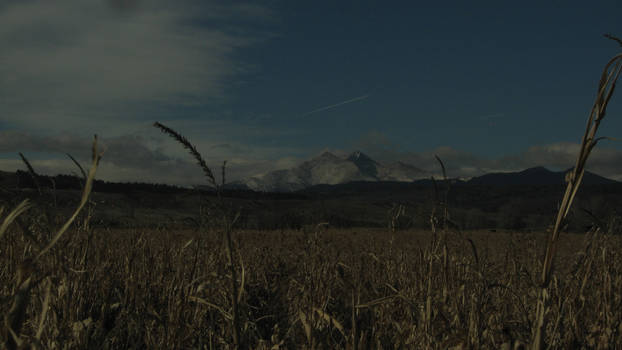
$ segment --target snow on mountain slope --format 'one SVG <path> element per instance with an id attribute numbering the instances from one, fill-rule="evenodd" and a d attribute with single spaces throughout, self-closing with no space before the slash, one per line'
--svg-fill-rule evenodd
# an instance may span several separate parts
<path id="1" fill-rule="evenodd" d="M 412 181 L 430 176 L 427 172 L 410 165 L 400 162 L 395 162 L 384 164 L 378 162 L 361 152 L 357 151 L 344 158 L 339 157 L 329 152 L 325 152 L 319 156 L 304 162 L 295 168 L 275 171 L 259 176 L 252 177 L 244 182 L 252 190 L 285 192 L 302 189 L 309 186 L 321 184 L 339 184 L 354 181 Z"/>

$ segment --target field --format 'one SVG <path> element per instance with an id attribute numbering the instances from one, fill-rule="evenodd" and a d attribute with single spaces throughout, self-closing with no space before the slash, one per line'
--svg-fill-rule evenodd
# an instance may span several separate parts
<path id="1" fill-rule="evenodd" d="M 336 230 L 320 226 L 310 231 L 247 231 L 235 232 L 241 345 L 261 349 L 296 348 L 392 348 L 500 348 L 529 343 L 539 292 L 538 280 L 548 233 L 470 232 L 391 231 L 387 229 Z M 54 250 L 40 262 L 34 275 L 43 280 L 31 289 L 31 301 L 24 313 L 21 341 L 47 348 L 229 348 L 232 344 L 230 277 L 220 231 L 107 230 L 82 227 L 69 232 L 57 243 L 62 249 Z M 585 235 L 563 234 L 550 291 L 550 308 L 545 340 L 553 348 L 613 348 L 622 342 L 622 238 L 594 231 Z M 32 241 L 26 240 L 19 230 L 9 230 L 0 246 L 3 312 L 7 316 L 12 305 L 6 301 L 29 265 L 23 257 L 36 249 Z"/>

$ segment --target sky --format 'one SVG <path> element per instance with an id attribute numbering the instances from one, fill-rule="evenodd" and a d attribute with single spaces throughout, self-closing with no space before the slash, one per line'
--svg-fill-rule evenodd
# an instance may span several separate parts
<path id="1" fill-rule="evenodd" d="M 608 33 L 622 37 L 621 3 L 617 1 L 475 2 L 302 1 L 116 0 L 0 1 L 0 171 L 26 169 L 17 154 L 21 151 L 41 174 L 78 172 L 66 152 L 88 165 L 92 135 L 98 134 L 105 151 L 97 176 L 105 180 L 167 183 L 185 186 L 205 182 L 201 171 L 181 146 L 152 126 L 157 121 L 174 129 L 190 140 L 214 170 L 227 159 L 227 178 L 232 181 L 296 165 L 327 150 L 342 156 L 359 149 L 379 161 L 401 160 L 430 171 L 437 166 L 434 155 L 441 156 L 451 177 L 468 177 L 496 171 L 515 171 L 538 165 L 561 171 L 573 165 L 603 67 L 622 47 L 602 35 Z M 588 170 L 622 181 L 622 140 L 601 142 L 588 163 Z M 622 97 L 616 91 L 599 134 L 622 139 Z"/>

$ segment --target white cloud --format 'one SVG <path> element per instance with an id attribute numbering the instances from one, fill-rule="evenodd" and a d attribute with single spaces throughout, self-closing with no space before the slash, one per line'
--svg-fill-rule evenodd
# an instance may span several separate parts
<path id="1" fill-rule="evenodd" d="M 132 182 L 137 181 L 174 184 L 186 186 L 205 182 L 202 171 L 184 148 L 168 136 L 150 138 L 139 135 L 124 135 L 99 139 L 100 148 L 105 150 L 98 172 L 98 178 L 108 181 Z M 49 175 L 74 173 L 78 170 L 73 163 L 64 153 L 70 153 L 85 167 L 89 165 L 92 139 L 78 135 L 68 134 L 57 136 L 44 136 L 14 131 L 8 132 L 0 132 L 0 154 L 13 155 L 0 160 L 0 170 L 6 171 L 25 170 L 24 164 L 17 157 L 17 152 L 22 152 L 29 160 L 38 173 Z M 235 181 L 254 175 L 294 166 L 302 160 L 294 157 L 282 157 L 274 156 L 284 149 L 273 147 L 253 147 L 233 142 L 226 144 L 202 141 L 195 143 L 190 139 L 219 179 L 223 161 L 227 160 L 227 181 Z M 295 154 L 295 150 L 285 150 Z"/>
<path id="2" fill-rule="evenodd" d="M 226 100 L 228 83 L 250 68 L 236 57 L 237 50 L 261 42 L 271 34 L 249 29 L 256 23 L 272 21 L 273 14 L 269 9 L 255 4 L 195 0 L 165 1 L 111 0 L 94 2 L 75 0 L 54 1 L 32 0 L 0 4 L 0 129 L 0 152 L 10 156 L 0 160 L 0 170 L 23 169 L 23 164 L 15 158 L 16 152 L 24 152 L 38 172 L 49 174 L 74 172 L 76 168 L 63 153 L 70 153 L 84 164 L 88 164 L 93 133 L 97 133 L 106 151 L 99 170 L 99 178 L 112 181 L 142 181 L 187 184 L 203 182 L 202 174 L 192 159 L 181 146 L 151 126 L 157 120 L 177 128 L 195 144 L 219 175 L 223 159 L 229 159 L 228 179 L 234 180 L 251 171 L 269 171 L 276 165 L 275 148 L 248 146 L 242 138 L 255 135 L 268 136 L 270 131 L 251 125 L 237 125 L 231 119 L 190 118 L 182 114 L 184 108 Z"/>
<path id="3" fill-rule="evenodd" d="M 432 158 L 432 153 L 437 154 L 441 157 L 451 176 L 462 176 L 466 177 L 480 175 L 484 173 L 514 171 L 518 171 L 537 166 L 543 166 L 555 171 L 565 170 L 574 166 L 580 148 L 580 144 L 564 142 L 529 147 L 525 152 L 492 159 L 484 158 L 468 153 L 445 148 L 438 149 L 416 155 L 420 158 Z M 597 146 L 592 152 L 586 166 L 587 170 L 612 179 L 622 179 L 622 150 L 601 146 Z"/>
<path id="4" fill-rule="evenodd" d="M 185 185 L 200 184 L 206 181 L 195 161 L 180 144 L 154 129 L 155 136 L 125 135 L 99 139 L 105 151 L 98 173 L 98 178 L 109 181 L 141 181 Z M 421 152 L 402 152 L 391 149 L 362 150 L 378 161 L 400 160 L 440 176 L 440 167 L 434 155 L 438 155 L 443 160 L 448 176 L 468 178 L 491 172 L 519 171 L 530 167 L 545 166 L 552 170 L 563 170 L 573 166 L 579 147 L 576 143 L 554 143 L 546 145 L 534 146 L 520 153 L 493 159 L 485 158 L 449 147 L 443 147 Z M 0 159 L 0 170 L 11 171 L 26 168 L 16 156 L 18 152 L 23 152 L 33 165 L 36 171 L 48 175 L 77 172 L 75 166 L 64 153 L 70 153 L 87 167 L 90 156 L 90 150 L 92 139 L 78 135 L 41 136 L 20 132 L 0 132 L 0 154 L 14 154 L 10 159 Z M 279 154 L 301 154 L 300 150 L 277 147 L 252 147 L 235 141 L 222 139 L 193 141 L 193 137 L 189 137 L 219 179 L 222 161 L 227 160 L 227 181 L 235 181 L 279 169 L 288 169 L 296 166 L 307 158 L 301 157 L 283 157 Z M 588 162 L 588 170 L 613 179 L 622 180 L 622 151 L 605 147 L 596 147 Z M 325 149 L 341 156 L 347 156 L 352 150 Z M 385 146 L 386 140 L 379 138 Z"/>
<path id="5" fill-rule="evenodd" d="M 221 28 L 237 28 L 231 24 L 255 19 L 264 20 L 270 16 L 269 11 L 258 6 L 248 5 L 225 6 L 205 1 L 177 1 L 173 3 L 162 1 L 118 1 L 100 2 L 69 0 L 51 2 L 39 0 L 14 2 L 0 7 L 0 110 L 4 122 L 17 129 L 40 130 L 102 132 L 121 134 L 139 124 L 142 116 L 151 114 L 163 105 L 190 105 L 209 102 L 224 97 L 225 81 L 244 69 L 246 64 L 233 59 L 236 49 L 250 45 L 260 39 L 255 35 Z M 204 25 L 223 22 L 229 25 Z"/>
<path id="6" fill-rule="evenodd" d="M 434 156 L 438 155 L 443 162 L 450 177 L 471 177 L 493 172 L 520 171 L 531 167 L 542 166 L 558 171 L 567 169 L 574 166 L 581 146 L 577 143 L 563 142 L 532 146 L 520 153 L 501 156 L 496 158 L 487 158 L 446 146 L 436 148 L 431 150 L 416 152 L 402 151 L 383 134 L 376 132 L 366 136 L 356 144 L 363 151 L 378 160 L 398 160 L 403 161 L 436 174 L 440 173 L 440 166 Z M 587 170 L 612 179 L 622 180 L 622 150 L 608 147 L 604 141 L 594 148 L 588 160 Z"/>

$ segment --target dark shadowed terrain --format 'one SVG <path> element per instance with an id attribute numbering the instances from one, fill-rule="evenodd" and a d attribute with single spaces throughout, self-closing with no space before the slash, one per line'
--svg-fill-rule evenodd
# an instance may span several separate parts
<path id="1" fill-rule="evenodd" d="M 433 209 L 439 210 L 447 202 L 450 224 L 462 229 L 544 230 L 551 223 L 564 190 L 564 172 L 555 172 L 539 167 L 513 173 L 489 174 L 466 181 L 456 180 L 443 181 L 421 180 L 410 182 L 362 181 L 333 185 L 317 185 L 293 192 L 269 193 L 238 189 L 224 189 L 223 196 L 229 210 L 240 213 L 239 227 L 246 229 L 300 229 L 306 226 L 325 222 L 334 227 L 386 227 L 391 220 L 401 229 L 430 227 L 429 219 Z M 96 181 L 91 202 L 94 209 L 92 224 L 110 227 L 196 227 L 209 221 L 211 211 L 217 201 L 216 193 L 208 189 L 191 189 L 155 184 L 133 183 L 112 183 Z M 622 184 L 587 172 L 568 224 L 568 230 L 581 232 L 593 224 L 606 225 L 616 224 L 622 203 Z M 81 180 L 75 176 L 60 175 L 53 177 L 40 176 L 38 182 L 47 205 L 56 205 L 58 210 L 70 209 L 78 202 Z M 6 203 L 22 196 L 36 197 L 40 196 L 30 175 L 24 172 L 11 173 L 3 172 L 0 176 L 0 195 Z M 398 218 L 395 214 L 401 205 L 404 209 Z M 212 218 L 216 221 L 217 213 L 213 212 Z"/>

